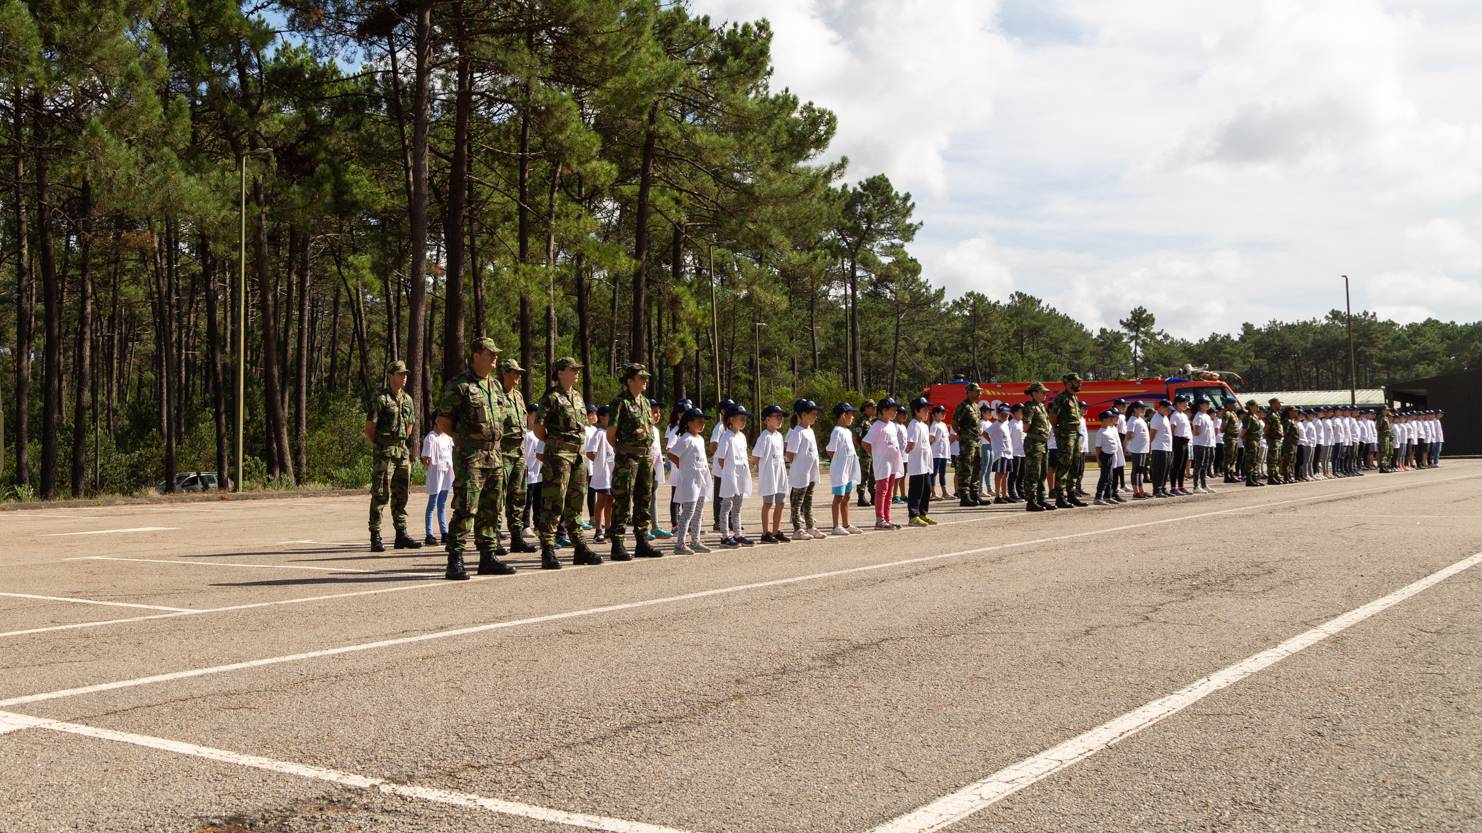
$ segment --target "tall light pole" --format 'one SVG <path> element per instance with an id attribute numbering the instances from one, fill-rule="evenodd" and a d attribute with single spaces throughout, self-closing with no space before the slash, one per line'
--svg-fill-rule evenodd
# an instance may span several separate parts
<path id="1" fill-rule="evenodd" d="M 240 159 L 239 215 L 239 256 L 236 369 L 237 383 L 235 431 L 235 467 L 233 473 L 233 491 L 241 492 L 243 487 L 245 374 L 246 370 L 245 354 L 246 288 L 245 242 L 246 226 L 246 167 L 248 158 L 267 159 L 272 157 L 272 149 L 260 148 L 244 152 Z"/>
<path id="2" fill-rule="evenodd" d="M 1356 368 L 1353 338 L 1351 304 L 1349 286 L 1349 279 L 1347 275 L 1342 275 L 1345 286 L 1345 301 L 1349 367 L 1350 394 L 1351 404 L 1356 406 Z"/>

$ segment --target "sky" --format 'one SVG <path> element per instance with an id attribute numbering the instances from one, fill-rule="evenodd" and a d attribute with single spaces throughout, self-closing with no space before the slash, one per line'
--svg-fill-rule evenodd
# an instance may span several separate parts
<path id="1" fill-rule="evenodd" d="M 1001 300 L 1014 290 L 1036 295 L 1090 327 L 1112 326 L 1136 304 L 1146 306 L 1169 333 L 1190 339 L 1269 321 L 1320 317 L 1343 306 L 1343 274 L 1350 275 L 1354 306 L 1397 321 L 1482 319 L 1482 3 L 1472 0 L 1245 0 L 1235 3 L 1151 0 L 691 0 L 693 9 L 718 21 L 768 19 L 773 29 L 774 86 L 836 111 L 840 125 L 830 154 L 848 156 L 850 182 L 881 172 L 913 196 L 923 228 L 910 250 L 951 297 L 972 289 Z"/>

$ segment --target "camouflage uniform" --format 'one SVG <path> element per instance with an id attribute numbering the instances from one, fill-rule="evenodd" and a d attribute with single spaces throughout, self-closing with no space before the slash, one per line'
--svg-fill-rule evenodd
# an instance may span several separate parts
<path id="1" fill-rule="evenodd" d="M 1293 478 L 1299 443 L 1299 432 L 1295 422 L 1288 413 L 1283 413 L 1280 422 L 1283 431 L 1279 462 L 1279 469 L 1280 475 L 1285 481 Z"/>
<path id="2" fill-rule="evenodd" d="M 545 446 L 541 485 L 542 505 L 536 522 L 541 548 L 554 549 L 557 523 L 564 522 L 566 532 L 574 547 L 585 549 L 580 519 L 588 482 L 586 460 L 583 454 L 584 427 L 587 423 L 586 407 L 580 392 L 574 388 L 567 393 L 554 383 L 545 393 L 540 402 L 541 421 L 545 432 Z M 570 357 L 564 357 L 555 363 L 553 371 L 582 366 Z"/>
<path id="3" fill-rule="evenodd" d="M 971 395 L 981 389 L 974 383 L 969 383 L 966 387 L 967 396 L 955 409 L 952 416 L 952 424 L 958 435 L 959 453 L 954 466 L 954 485 L 960 501 L 964 504 L 971 504 L 975 501 L 980 501 L 979 488 L 981 481 L 981 423 L 978 413 L 978 406 Z"/>
<path id="4" fill-rule="evenodd" d="M 516 385 L 505 392 L 502 385 L 496 386 L 502 400 L 498 418 L 503 517 L 511 536 L 511 540 L 517 543 L 521 538 L 524 527 L 526 465 L 524 457 L 524 441 L 526 426 L 526 407 L 520 388 Z M 500 360 L 497 367 L 500 372 L 525 372 L 514 358 Z M 496 529 L 501 524 L 496 516 Z"/>
<path id="5" fill-rule="evenodd" d="M 368 528 L 371 533 L 379 534 L 383 507 L 390 501 L 393 524 L 398 533 L 405 534 L 407 519 L 407 505 L 411 470 L 407 440 L 415 421 L 414 401 L 405 391 L 394 395 L 388 387 L 383 389 L 370 401 L 367 411 L 367 419 L 375 423 L 375 444 Z M 405 372 L 405 365 L 395 361 L 391 367 L 401 366 L 400 372 Z"/>
<path id="6" fill-rule="evenodd" d="M 1244 431 L 1243 440 L 1243 448 L 1246 473 L 1246 481 L 1248 485 L 1259 485 L 1260 477 L 1260 442 L 1262 435 L 1262 421 L 1255 416 L 1251 403 L 1247 405 L 1247 409 L 1242 426 Z"/>
<path id="7" fill-rule="evenodd" d="M 1068 387 L 1057 394 L 1049 407 L 1048 414 L 1052 421 L 1057 445 L 1055 465 L 1055 483 L 1054 494 L 1056 498 L 1070 499 L 1075 493 L 1077 463 L 1083 458 L 1083 450 L 1080 446 L 1080 411 L 1077 393 L 1071 392 Z M 1066 383 L 1079 377 L 1072 374 L 1065 379 Z"/>
<path id="8" fill-rule="evenodd" d="M 465 539 L 471 528 L 481 558 L 498 548 L 498 533 L 505 472 L 499 455 L 506 398 L 492 374 L 481 379 L 470 368 L 446 382 L 438 402 L 438 415 L 451 421 L 450 434 L 454 441 L 453 517 L 450 522 L 446 549 L 449 555 L 461 558 L 465 548 Z M 492 341 L 481 338 L 474 349 L 492 349 Z"/>
<path id="9" fill-rule="evenodd" d="M 1226 482 L 1233 482 L 1238 463 L 1236 452 L 1240 423 L 1239 418 L 1234 411 L 1234 405 L 1227 405 L 1222 420 L 1222 426 L 1224 446 L 1224 474 Z"/>
<path id="10" fill-rule="evenodd" d="M 1283 440 L 1283 429 L 1280 416 L 1274 407 L 1264 416 L 1264 431 L 1267 442 L 1267 450 L 1266 473 L 1268 481 L 1275 481 L 1279 476 L 1279 450 L 1282 446 Z"/>
<path id="11" fill-rule="evenodd" d="M 1048 440 L 1051 430 L 1051 424 L 1044 404 L 1031 401 L 1024 404 L 1024 448 L 1026 453 L 1024 480 L 1025 499 L 1032 504 L 1036 503 L 1044 504 L 1047 493 L 1045 480 L 1046 474 Z"/>
<path id="12" fill-rule="evenodd" d="M 611 493 L 613 503 L 610 535 L 615 553 L 620 548 L 631 515 L 635 537 L 640 544 L 646 542 L 651 523 L 651 500 L 655 487 L 655 475 L 652 456 L 653 432 L 651 406 L 646 396 L 625 389 L 609 405 L 609 424 L 615 431 L 614 460 Z M 643 365 L 637 363 L 624 366 L 619 378 L 624 382 L 635 376 L 649 377 L 649 373 Z"/>
<path id="13" fill-rule="evenodd" d="M 1387 407 L 1381 407 L 1376 415 L 1375 426 L 1379 442 L 1379 471 L 1384 472 L 1390 471 L 1393 453 L 1393 435 L 1389 413 Z"/>
<path id="14" fill-rule="evenodd" d="M 863 452 L 863 438 L 868 430 L 868 425 L 873 422 L 873 418 L 865 418 L 861 408 L 861 418 L 857 420 L 852 429 L 855 444 L 860 450 L 858 457 L 858 462 L 860 473 L 860 483 L 858 489 L 858 505 L 862 507 L 872 505 L 875 482 L 872 458 L 870 454 Z"/>

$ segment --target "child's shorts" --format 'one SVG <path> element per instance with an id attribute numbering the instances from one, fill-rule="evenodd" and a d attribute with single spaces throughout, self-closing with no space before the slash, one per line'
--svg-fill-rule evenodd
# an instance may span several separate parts
<path id="1" fill-rule="evenodd" d="M 1014 458 L 1007 456 L 1001 456 L 994 460 L 992 468 L 993 471 L 1006 473 L 1012 471 L 1013 467 Z"/>
<path id="2" fill-rule="evenodd" d="M 785 493 L 775 493 L 777 494 L 763 495 L 763 505 L 782 505 L 785 501 Z"/>
<path id="3" fill-rule="evenodd" d="M 611 494 L 611 488 L 591 488 L 591 492 L 592 491 L 598 494 L 607 495 Z"/>
<path id="4" fill-rule="evenodd" d="M 831 487 L 831 493 L 835 496 L 846 497 L 850 495 L 854 487 L 854 483 L 847 483 L 843 485 Z"/>

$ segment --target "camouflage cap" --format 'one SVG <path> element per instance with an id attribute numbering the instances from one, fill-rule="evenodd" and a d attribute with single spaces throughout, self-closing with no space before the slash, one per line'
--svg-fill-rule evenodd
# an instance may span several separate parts
<path id="1" fill-rule="evenodd" d="M 512 357 L 508 357 L 500 360 L 497 366 L 501 372 L 513 372 L 524 373 L 525 369 L 521 366 L 516 358 Z"/>
<path id="2" fill-rule="evenodd" d="M 638 377 L 649 378 L 650 374 L 645 365 L 641 363 L 634 362 L 623 365 L 620 369 L 619 374 L 620 381 L 625 381 L 636 376 Z"/>
<path id="3" fill-rule="evenodd" d="M 1259 405 L 1256 400 L 1252 398 L 1245 403 L 1245 407 L 1248 409 L 1253 409 L 1259 407 Z"/>
<path id="4" fill-rule="evenodd" d="M 555 360 L 552 367 L 552 372 L 557 372 L 570 369 L 575 369 L 580 370 L 584 367 L 575 357 L 565 356 Z"/>
<path id="5" fill-rule="evenodd" d="M 1077 372 L 1069 372 L 1062 377 L 1062 381 L 1067 383 L 1072 381 L 1081 382 L 1082 380 Z"/>
<path id="6" fill-rule="evenodd" d="M 400 360 L 396 360 L 388 363 L 385 371 L 387 375 L 396 374 L 405 374 L 409 372 L 406 363 Z"/>
<path id="7" fill-rule="evenodd" d="M 1043 384 L 1039 382 L 1034 382 L 1025 388 L 1025 395 L 1030 395 L 1036 392 L 1047 392 L 1048 388 Z"/>
<path id="8" fill-rule="evenodd" d="M 981 391 L 981 387 L 975 382 L 969 382 L 965 387 L 965 391 L 970 394 L 973 393 L 977 393 Z"/>
<path id="9" fill-rule="evenodd" d="M 470 344 L 469 351 L 471 353 L 483 351 L 488 351 L 499 355 L 500 351 L 492 339 L 487 337 L 479 337 Z"/>

